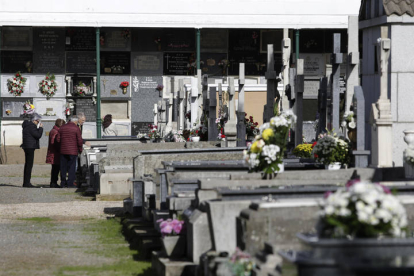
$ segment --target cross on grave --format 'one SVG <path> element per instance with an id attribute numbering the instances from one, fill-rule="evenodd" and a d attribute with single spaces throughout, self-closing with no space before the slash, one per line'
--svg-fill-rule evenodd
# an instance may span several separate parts
<path id="1" fill-rule="evenodd" d="M 282 58 L 283 62 L 282 67 L 283 87 L 282 96 L 281 110 L 285 109 L 289 109 L 289 105 L 288 98 L 286 92 L 288 88 L 290 82 L 289 71 L 290 62 L 291 48 L 291 41 L 289 37 L 289 30 L 284 28 L 283 32 L 282 49 Z"/>
<path id="2" fill-rule="evenodd" d="M 270 119 L 275 115 L 274 112 L 275 105 L 279 102 L 280 98 L 277 88 L 277 82 L 278 84 L 276 72 L 274 69 L 274 46 L 269 44 L 267 47 L 267 71 L 265 75 L 267 82 L 267 99 L 266 104 L 264 107 L 263 122 L 270 122 Z M 278 97 L 276 104 L 275 102 L 275 97 Z"/>
<path id="3" fill-rule="evenodd" d="M 209 92 L 210 96 L 209 103 L 209 112 L 208 131 L 208 140 L 211 141 L 217 141 L 218 131 L 216 123 L 216 111 L 217 103 L 216 88 L 214 87 L 210 87 Z"/>
<path id="4" fill-rule="evenodd" d="M 244 105 L 245 99 L 245 87 L 244 89 L 245 81 L 245 64 L 240 62 L 239 67 L 239 94 L 238 101 L 237 122 L 237 146 L 240 147 L 245 147 L 246 145 L 246 136 L 245 115 Z"/>
<path id="5" fill-rule="evenodd" d="M 318 128 L 315 139 L 316 139 L 319 134 L 324 132 L 326 128 L 327 106 L 327 101 L 328 85 L 328 81 L 327 77 L 324 77 L 320 79 L 320 87 L 318 93 L 318 107 L 319 119 Z"/>
<path id="6" fill-rule="evenodd" d="M 158 123 L 158 118 L 157 120 L 158 112 L 158 104 L 154 104 L 153 114 L 154 118 L 153 123 L 154 121 L 154 125 L 157 125 Z"/>
<path id="7" fill-rule="evenodd" d="M 368 167 L 368 156 L 370 155 L 370 151 L 366 150 L 365 145 L 365 101 L 363 91 L 361 86 L 357 86 L 354 88 L 353 103 L 353 111 L 356 116 L 356 142 L 357 146 L 353 153 L 355 156 L 355 167 Z"/>
<path id="8" fill-rule="evenodd" d="M 234 97 L 235 93 L 234 81 L 234 77 L 229 77 L 228 96 L 229 94 L 228 115 L 228 120 L 226 124 L 225 125 L 224 130 L 228 147 L 236 147 L 237 145 L 237 117 L 235 111 L 235 101 Z"/>
<path id="9" fill-rule="evenodd" d="M 303 104 L 304 82 L 304 61 L 303 59 L 299 59 L 298 58 L 297 63 L 295 82 L 295 111 L 297 118 L 297 120 L 295 132 L 295 147 L 300 144 L 302 143 L 303 129 Z"/>
<path id="10" fill-rule="evenodd" d="M 179 90 L 178 94 L 179 106 L 179 116 L 178 114 L 179 120 L 179 124 L 178 128 L 179 130 L 183 130 L 184 129 L 185 115 L 185 100 L 184 102 L 185 94 L 184 83 L 183 79 L 180 79 L 179 82 Z"/>
<path id="11" fill-rule="evenodd" d="M 208 117 L 209 105 L 208 98 L 208 75 L 203 75 L 202 82 L 202 87 L 203 107 L 203 115 Z"/>
<path id="12" fill-rule="evenodd" d="M 331 57 L 332 65 L 332 127 L 335 131 L 339 131 L 340 123 L 340 117 L 339 119 L 340 109 L 340 65 L 343 59 L 342 53 L 340 52 L 341 48 L 341 34 L 335 33 L 333 37 L 333 53 Z"/>
<path id="13" fill-rule="evenodd" d="M 199 120 L 198 107 L 199 109 L 198 100 L 198 78 L 194 77 L 192 77 L 191 80 L 191 128 L 193 128 L 195 124 L 197 124 L 198 118 Z"/>

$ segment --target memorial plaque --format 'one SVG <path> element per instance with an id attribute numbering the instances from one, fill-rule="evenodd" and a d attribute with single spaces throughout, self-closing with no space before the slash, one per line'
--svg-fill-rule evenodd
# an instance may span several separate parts
<path id="1" fill-rule="evenodd" d="M 191 57 L 195 55 L 194 54 L 188 53 L 164 53 L 164 57 L 163 68 L 164 75 L 187 75 L 191 73 L 188 66 L 190 62 Z"/>
<path id="2" fill-rule="evenodd" d="M 61 73 L 65 73 L 65 32 L 64 28 L 37 28 L 35 27 L 33 31 L 34 40 L 33 55 L 33 59 L 34 73 L 47 73 L 49 72 L 54 74 Z"/>
<path id="3" fill-rule="evenodd" d="M 107 73 L 108 74 L 130 74 L 130 53 L 128 52 L 102 52 L 100 57 L 101 59 L 100 63 L 101 67 L 101 74 Z"/>
<path id="4" fill-rule="evenodd" d="M 133 52 L 131 55 L 131 66 L 133 75 L 163 75 L 163 56 L 162 52 Z"/>
<path id="5" fill-rule="evenodd" d="M 43 120 L 55 120 L 59 118 L 64 119 L 66 118 L 64 113 L 65 109 L 66 101 L 65 99 L 54 99 L 52 98 L 48 100 L 46 99 L 39 98 L 35 98 L 33 103 L 35 107 L 36 112 L 41 115 Z"/>
<path id="6" fill-rule="evenodd" d="M 15 72 L 19 71 L 22 73 L 30 73 L 32 70 L 32 63 L 33 59 L 32 52 L 14 51 L 2 51 L 1 54 L 1 67 L 2 73 L 17 73 Z"/>
<path id="7" fill-rule="evenodd" d="M 132 122 L 131 131 L 131 136 L 137 136 L 139 133 L 144 134 L 148 134 L 150 131 L 150 127 L 148 126 L 154 123 L 152 122 Z"/>
<path id="8" fill-rule="evenodd" d="M 201 48 L 201 52 L 227 52 L 228 50 L 228 30 L 222 29 L 202 29 L 201 32 L 201 42 L 200 40 Z"/>
<path id="9" fill-rule="evenodd" d="M 66 44 L 66 51 L 96 51 L 96 32 L 95 28 L 81 27 L 67 27 L 66 30 L 66 36 L 65 40 Z"/>
<path id="10" fill-rule="evenodd" d="M 1 50 L 11 50 L 32 51 L 32 27 L 2 27 L 2 43 Z"/>
<path id="11" fill-rule="evenodd" d="M 229 58 L 230 66 L 228 69 L 228 75 L 239 75 L 239 63 L 245 63 L 245 75 L 265 75 L 266 69 L 267 60 L 266 54 L 262 54 L 250 53 L 246 54 L 240 53 L 230 53 Z"/>
<path id="12" fill-rule="evenodd" d="M 131 136 L 131 123 L 129 122 L 113 122 L 115 125 L 116 129 L 118 133 L 118 136 Z"/>
<path id="13" fill-rule="evenodd" d="M 103 117 L 107 114 L 111 114 L 112 115 L 112 119 L 130 119 L 129 112 L 130 109 L 128 101 L 112 101 L 108 100 L 102 100 L 101 103 L 101 113 Z"/>
<path id="14" fill-rule="evenodd" d="M 91 98 L 76 98 L 75 101 L 75 115 L 81 113 L 82 111 L 85 115 L 87 121 L 92 122 L 96 121 L 97 117 L 97 111 L 96 104 L 94 104 Z"/>
<path id="15" fill-rule="evenodd" d="M 304 99 L 317 99 L 318 97 L 318 91 L 320 86 L 320 82 L 319 79 L 305 79 L 304 84 L 304 96 L 303 94 Z"/>
<path id="16" fill-rule="evenodd" d="M 131 89 L 131 81 L 130 76 L 105 75 L 104 75 L 100 77 L 101 87 L 101 97 L 104 98 L 110 97 L 114 97 L 121 98 L 119 97 L 128 98 L 130 97 L 130 93 L 129 92 Z M 127 88 L 127 93 L 123 94 L 123 89 L 120 85 L 120 84 L 125 81 L 126 81 L 130 83 L 130 84 Z"/>
<path id="17" fill-rule="evenodd" d="M 274 46 L 274 52 L 281 53 L 282 51 L 281 47 L 281 43 L 283 39 L 283 30 L 261 30 L 260 33 L 260 52 L 263 53 L 267 53 L 267 45 L 269 44 L 273 44 Z"/>
<path id="18" fill-rule="evenodd" d="M 153 121 L 153 111 L 154 105 L 161 99 L 160 94 L 163 94 L 156 90 L 156 88 L 158 85 L 163 83 L 162 76 L 132 76 L 132 101 L 131 103 L 133 112 L 132 113 L 132 122 L 146 122 Z"/>
<path id="19" fill-rule="evenodd" d="M 228 67 L 224 67 L 219 65 L 219 63 L 223 60 L 227 59 L 227 54 L 225 53 L 202 53 L 201 55 L 201 59 L 202 63 L 200 65 L 202 72 L 202 74 L 206 74 L 210 76 L 222 76 L 227 74 L 227 71 Z"/>
<path id="20" fill-rule="evenodd" d="M 230 52 L 254 52 L 258 53 L 260 46 L 260 30 L 250 29 L 241 29 L 243 30 L 235 29 L 230 29 L 229 32 L 229 46 Z"/>
<path id="21" fill-rule="evenodd" d="M 100 47 L 101 51 L 131 51 L 131 29 L 127 28 L 102 28 L 100 32 Z"/>
<path id="22" fill-rule="evenodd" d="M 168 51 L 195 51 L 195 29 L 164 29 L 162 45 L 163 50 Z"/>
<path id="23" fill-rule="evenodd" d="M 305 76 L 321 76 L 319 77 L 325 76 L 325 58 L 324 54 L 299 54 L 300 59 L 304 59 L 304 72 Z"/>
<path id="24" fill-rule="evenodd" d="M 7 98 L 3 98 L 2 101 L 2 118 L 5 119 L 12 119 L 23 118 L 23 106 L 27 100 L 33 103 L 33 99 L 31 98 L 19 99 L 17 98 L 13 99 Z"/>
<path id="25" fill-rule="evenodd" d="M 83 124 L 82 139 L 93 138 L 97 138 L 97 131 L 96 122 L 95 122 L 88 121 Z"/>
<path id="26" fill-rule="evenodd" d="M 96 73 L 96 56 L 95 52 L 66 52 L 66 72 L 69 73 Z"/>
<path id="27" fill-rule="evenodd" d="M 136 51 L 138 52 L 143 51 L 148 52 L 161 51 L 163 50 L 162 46 L 163 38 L 163 29 L 159 28 L 132 28 L 132 51 Z"/>
<path id="28" fill-rule="evenodd" d="M 63 52 L 34 52 L 33 56 L 34 62 L 33 61 L 34 69 L 34 73 L 49 73 L 49 72 L 54 74 L 65 73 L 65 53 Z"/>

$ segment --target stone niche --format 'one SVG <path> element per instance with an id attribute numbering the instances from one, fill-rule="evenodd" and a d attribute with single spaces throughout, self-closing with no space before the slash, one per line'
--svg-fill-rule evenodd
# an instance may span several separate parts
<path id="1" fill-rule="evenodd" d="M 114 123 L 118 132 L 118 136 L 131 136 L 131 122 L 125 121 L 118 121 L 114 122 L 113 120 L 113 125 Z"/>
<path id="2" fill-rule="evenodd" d="M 26 74 L 22 74 L 23 77 L 27 79 L 24 88 L 24 92 L 22 93 L 22 97 L 44 97 L 39 90 L 38 84 L 47 76 L 44 74 L 32 75 Z M 1 97 L 9 97 L 14 95 L 9 93 L 7 85 L 7 80 L 13 78 L 15 74 L 5 74 L 1 76 Z M 55 97 L 65 97 L 66 85 L 64 81 L 64 75 L 55 75 L 55 80 L 58 86 L 58 88 Z"/>
<path id="3" fill-rule="evenodd" d="M 82 138 L 87 140 L 89 138 L 97 138 L 97 133 L 96 122 L 85 122 L 83 125 L 83 127 Z"/>
<path id="4" fill-rule="evenodd" d="M 42 116 L 42 120 L 55 120 L 59 118 L 67 120 L 66 119 L 66 117 L 64 113 L 65 109 L 66 101 L 65 99 L 58 99 L 52 98 L 48 100 L 45 98 L 35 98 L 33 103 L 35 107 L 36 112 Z"/>
<path id="5" fill-rule="evenodd" d="M 101 95 L 102 99 L 111 98 L 119 98 L 123 99 L 123 98 L 127 99 L 130 97 L 131 93 L 131 85 L 132 87 L 131 79 L 129 75 L 119 76 L 114 76 L 102 75 L 100 79 L 101 87 Z M 129 87 L 128 85 L 126 94 L 123 93 L 123 89 L 120 86 L 121 82 L 123 82 L 125 81 L 129 82 Z"/>
<path id="6" fill-rule="evenodd" d="M 128 119 L 130 118 L 129 113 L 129 106 L 128 101 L 101 101 L 101 111 L 102 119 L 105 115 L 110 114 L 111 114 L 113 120 L 120 119 Z"/>

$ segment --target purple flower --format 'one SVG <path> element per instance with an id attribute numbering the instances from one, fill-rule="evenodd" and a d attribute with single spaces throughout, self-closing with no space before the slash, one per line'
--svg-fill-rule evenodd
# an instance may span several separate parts
<path id="1" fill-rule="evenodd" d="M 171 234 L 173 229 L 173 227 L 169 224 L 165 225 L 165 226 L 161 228 L 161 234 L 165 235 L 167 234 Z"/>

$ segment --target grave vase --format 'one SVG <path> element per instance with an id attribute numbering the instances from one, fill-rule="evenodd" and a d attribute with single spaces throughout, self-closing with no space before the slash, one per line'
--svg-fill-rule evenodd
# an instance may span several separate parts
<path id="1" fill-rule="evenodd" d="M 325 169 L 328 170 L 337 170 L 341 169 L 341 164 L 340 162 L 336 162 L 331 164 L 325 165 Z"/>
<path id="2" fill-rule="evenodd" d="M 356 128 L 354 129 L 350 129 L 347 134 L 348 134 L 348 137 L 351 142 L 355 144 L 356 142 Z"/>
<path id="3" fill-rule="evenodd" d="M 175 236 L 166 236 L 162 238 L 163 251 L 166 256 L 172 258 L 177 258 L 181 257 L 185 254 L 186 244 L 186 236 L 184 235 L 179 235 Z"/>
<path id="4" fill-rule="evenodd" d="M 200 136 L 192 136 L 191 139 L 192 142 L 199 142 L 200 140 Z"/>
<path id="5" fill-rule="evenodd" d="M 123 87 L 123 94 L 126 94 L 127 92 L 127 87 Z"/>

